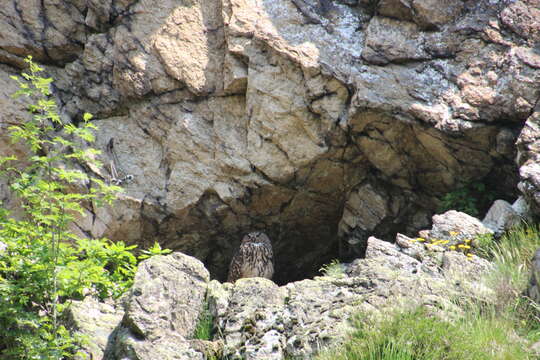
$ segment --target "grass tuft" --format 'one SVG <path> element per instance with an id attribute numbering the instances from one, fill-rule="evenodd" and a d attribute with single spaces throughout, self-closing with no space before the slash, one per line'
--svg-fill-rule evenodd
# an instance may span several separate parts
<path id="1" fill-rule="evenodd" d="M 210 312 L 206 302 L 200 314 L 199 318 L 194 334 L 194 338 L 200 340 L 205 340 L 209 341 L 213 340 L 213 328 L 214 318 Z"/>

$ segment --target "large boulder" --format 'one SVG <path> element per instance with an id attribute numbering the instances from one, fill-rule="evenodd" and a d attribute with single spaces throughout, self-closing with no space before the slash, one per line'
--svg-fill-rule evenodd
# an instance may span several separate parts
<path id="1" fill-rule="evenodd" d="M 205 302 L 206 289 L 209 278 L 209 274 L 202 263 L 194 258 L 178 252 L 167 256 L 155 256 L 141 263 L 138 270 L 132 287 L 125 300 L 125 314 L 120 325 L 115 331 L 104 358 L 111 359 L 160 359 L 165 360 L 204 359 L 204 354 L 191 346 L 189 341 L 193 336 L 197 323 Z"/>
<path id="2" fill-rule="evenodd" d="M 114 331 L 120 324 L 124 314 L 122 306 L 111 301 L 105 302 L 100 302 L 90 296 L 81 301 L 73 301 L 67 311 L 68 322 L 72 330 L 76 334 L 81 335 L 85 339 L 81 351 L 87 358 L 94 359 L 102 359 L 107 348 L 111 345 L 110 342 L 114 337 Z M 81 359 L 86 358 L 81 354 Z"/>
<path id="3" fill-rule="evenodd" d="M 469 239 L 474 246 L 478 245 L 477 237 L 484 235 L 490 235 L 495 232 L 489 228 L 479 220 L 465 213 L 453 210 L 450 210 L 443 214 L 433 215 L 432 220 L 433 224 L 431 230 L 427 231 L 421 231 L 420 234 L 426 238 L 437 240 L 447 240 L 449 241 L 448 245 L 454 245 Z"/>
<path id="4" fill-rule="evenodd" d="M 521 215 L 516 209 L 518 206 L 515 207 L 511 204 L 503 200 L 496 200 L 492 205 L 488 211 L 482 222 L 486 227 L 493 231 L 496 236 L 501 235 L 505 231 L 519 224 L 525 217 Z"/>

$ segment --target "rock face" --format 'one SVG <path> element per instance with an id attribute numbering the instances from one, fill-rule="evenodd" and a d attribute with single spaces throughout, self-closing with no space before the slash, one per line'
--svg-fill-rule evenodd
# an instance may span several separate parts
<path id="1" fill-rule="evenodd" d="M 134 286 L 124 300 L 125 313 L 120 309 L 87 300 L 74 306 L 71 311 L 76 329 L 92 338 L 91 345 L 87 350 L 95 359 L 114 360 L 144 360 L 157 359 L 168 360 L 207 359 L 210 352 L 228 359 L 311 359 L 322 348 L 340 341 L 350 329 L 349 317 L 361 311 L 366 315 L 384 311 L 391 307 L 414 307 L 420 305 L 447 312 L 460 311 L 454 304 L 455 299 L 488 302 L 492 300 L 493 292 L 482 282 L 492 266 L 486 261 L 477 257 L 468 258 L 462 253 L 427 246 L 399 234 L 397 244 L 392 244 L 370 236 L 365 259 L 359 259 L 349 264 L 337 264 L 333 270 L 327 269 L 327 276 L 290 283 L 281 287 L 269 280 L 261 278 L 248 278 L 222 284 L 215 280 L 209 281 L 208 272 L 198 260 L 180 253 L 152 258 L 142 263 L 137 273 Z M 215 338 L 213 342 L 193 340 L 193 332 L 205 301 L 205 295 L 210 310 L 214 317 Z"/>
<path id="2" fill-rule="evenodd" d="M 249 231 L 264 230 L 274 242 L 278 284 L 313 274 L 321 264 L 341 255 L 363 253 L 371 234 L 390 240 L 397 231 L 411 233 L 426 226 L 442 195 L 473 180 L 484 179 L 493 189 L 513 196 L 516 183 L 532 205 L 540 204 L 540 171 L 537 164 L 538 144 L 540 57 L 534 49 L 539 40 L 537 4 L 533 1 L 473 1 L 391 0 L 369 1 L 296 0 L 191 0 L 53 1 L 23 0 L 9 3 L 0 15 L 0 51 L 2 91 L 14 86 L 6 75 L 17 72 L 26 53 L 47 64 L 47 71 L 57 80 L 55 90 L 65 120 L 78 121 L 83 111 L 95 113 L 99 127 L 98 144 L 108 168 L 98 173 L 106 180 L 112 181 L 111 160 L 121 177 L 133 174 L 133 181 L 124 184 L 125 194 L 112 210 L 89 211 L 89 217 L 79 222 L 81 233 L 148 245 L 158 238 L 163 246 L 188 253 L 204 261 L 214 278 L 223 279 L 237 240 Z M 2 130 L 13 109 L 2 107 Z M 514 161 L 517 138 L 519 175 Z M 107 149 L 112 140 L 117 160 Z M 338 245 L 352 236 L 357 243 Z"/>

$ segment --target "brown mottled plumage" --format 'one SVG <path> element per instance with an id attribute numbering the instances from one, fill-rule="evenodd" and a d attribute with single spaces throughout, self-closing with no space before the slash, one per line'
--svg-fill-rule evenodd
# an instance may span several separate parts
<path id="1" fill-rule="evenodd" d="M 262 232 L 251 232 L 243 237 L 238 251 L 233 257 L 229 267 L 228 282 L 234 282 L 240 278 L 255 277 L 262 277 L 271 279 L 274 273 L 272 245 L 267 235 Z"/>

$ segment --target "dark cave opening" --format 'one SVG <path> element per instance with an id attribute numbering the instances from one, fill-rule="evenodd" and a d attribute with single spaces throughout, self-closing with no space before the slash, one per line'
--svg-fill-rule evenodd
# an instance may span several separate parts
<path id="1" fill-rule="evenodd" d="M 268 219 L 263 217 L 256 219 L 254 227 L 246 228 L 228 239 L 232 245 L 226 255 L 227 260 L 219 266 L 212 262 L 213 256 L 208 257 L 205 262 L 213 277 L 221 282 L 226 280 L 226 268 L 234 251 L 237 249 L 239 241 L 245 233 L 256 230 L 264 231 L 271 239 L 274 251 L 275 269 L 273 281 L 280 286 L 292 282 L 311 278 L 322 275 L 321 268 L 335 260 L 346 263 L 365 256 L 368 237 L 373 236 L 393 243 L 398 232 L 411 237 L 416 236 L 418 231 L 429 228 L 432 222 L 425 222 L 419 227 L 413 227 L 409 225 L 416 213 L 413 209 L 420 211 L 430 220 L 431 216 L 442 212 L 440 206 L 431 208 L 427 213 L 425 208 L 409 207 L 410 212 L 398 213 L 397 217 L 389 216 L 381 220 L 375 228 L 368 230 L 357 227 L 346 234 L 340 234 L 340 223 L 347 202 L 342 198 L 333 202 L 332 211 L 314 219 L 309 216 L 310 210 L 317 214 L 317 208 L 306 209 L 306 216 L 290 219 L 289 226 L 283 226 L 284 220 L 274 219 L 273 224 L 267 226 Z M 463 188 L 467 189 L 465 195 L 471 197 L 478 213 L 469 214 L 481 220 L 494 200 L 501 199 L 511 202 L 517 198 L 517 177 L 507 176 L 504 181 L 499 180 L 501 167 L 497 167 L 487 175 L 475 181 L 467 182 L 465 186 L 457 185 L 455 189 L 448 192 L 448 194 L 463 194 Z M 453 210 L 468 212 L 466 208 L 461 208 L 461 204 L 458 200 L 452 205 Z M 438 196 L 444 200 L 445 193 Z"/>

